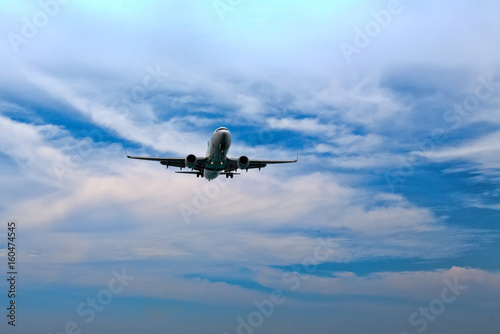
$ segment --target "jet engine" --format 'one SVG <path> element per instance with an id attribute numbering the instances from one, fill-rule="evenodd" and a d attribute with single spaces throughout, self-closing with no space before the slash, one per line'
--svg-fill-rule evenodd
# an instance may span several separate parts
<path id="1" fill-rule="evenodd" d="M 189 154 L 185 159 L 185 163 L 188 168 L 192 168 L 196 166 L 197 162 L 197 159 L 195 155 L 193 154 Z"/>
<path id="2" fill-rule="evenodd" d="M 249 165 L 249 160 L 247 156 L 240 156 L 237 161 L 238 168 L 244 170 L 242 169 L 246 169 Z"/>

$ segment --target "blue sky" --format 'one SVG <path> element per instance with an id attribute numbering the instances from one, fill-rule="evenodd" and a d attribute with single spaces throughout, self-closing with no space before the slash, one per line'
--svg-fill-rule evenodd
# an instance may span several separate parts
<path id="1" fill-rule="evenodd" d="M 0 233 L 0 256 L 7 258 L 7 221 L 18 222 L 18 315 L 16 328 L 7 325 L 3 308 L 2 333 L 110 332 L 133 333 L 367 333 L 498 333 L 500 326 L 500 190 L 500 30 L 498 1 L 277 1 L 77 1 L 47 0 L 39 2 L 2 1 L 0 52 L 2 63 L 0 79 L 0 212 L 4 226 Z M 265 159 L 293 159 L 299 151 L 300 163 L 250 171 L 232 179 L 211 182 L 175 173 L 158 164 L 125 159 L 125 154 L 165 156 L 203 155 L 211 133 L 219 126 L 229 127 L 233 141 L 229 155 Z M 5 307 L 7 286 L 4 279 L 0 285 Z"/>

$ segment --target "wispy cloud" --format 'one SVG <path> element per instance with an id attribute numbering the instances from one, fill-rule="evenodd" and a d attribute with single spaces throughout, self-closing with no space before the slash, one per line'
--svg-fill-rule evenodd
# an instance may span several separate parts
<path id="1" fill-rule="evenodd" d="M 474 165 L 474 168 L 487 175 L 493 176 L 497 179 L 500 172 L 500 149 L 497 144 L 500 140 L 500 132 L 496 132 L 484 136 L 456 147 L 446 147 L 435 151 L 425 152 L 421 153 L 426 157 L 435 161 L 455 161 L 460 160 Z"/>

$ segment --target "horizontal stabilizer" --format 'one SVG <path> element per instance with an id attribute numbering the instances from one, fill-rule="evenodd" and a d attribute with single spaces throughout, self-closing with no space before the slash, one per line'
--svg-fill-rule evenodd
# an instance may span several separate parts
<path id="1" fill-rule="evenodd" d="M 199 174 L 199 172 L 193 171 L 175 171 L 175 173 L 179 173 L 190 174 Z"/>

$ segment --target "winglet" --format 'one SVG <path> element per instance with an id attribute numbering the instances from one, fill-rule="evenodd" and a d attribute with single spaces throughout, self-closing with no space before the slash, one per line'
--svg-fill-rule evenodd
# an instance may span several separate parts
<path id="1" fill-rule="evenodd" d="M 296 161 L 300 160 L 299 159 L 299 152 L 297 152 L 297 157 Z"/>

